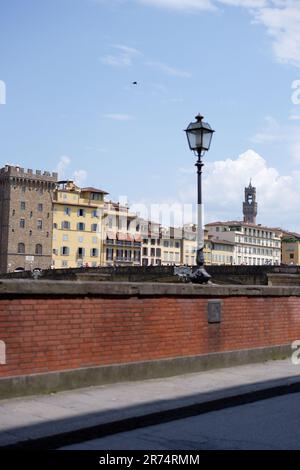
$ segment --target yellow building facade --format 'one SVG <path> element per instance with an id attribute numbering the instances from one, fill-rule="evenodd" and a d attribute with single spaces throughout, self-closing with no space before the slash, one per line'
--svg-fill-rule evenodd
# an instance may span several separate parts
<path id="1" fill-rule="evenodd" d="M 53 230 L 52 253 L 52 267 L 56 269 L 60 268 L 79 267 L 83 266 L 96 267 L 100 265 L 103 254 L 103 246 L 104 230 L 102 221 L 104 210 L 104 196 L 109 193 L 95 188 L 79 188 L 71 180 L 59 183 L 53 195 Z"/>
<path id="2" fill-rule="evenodd" d="M 205 263 L 207 265 L 212 265 L 212 257 L 213 245 L 211 239 L 211 238 L 208 234 L 208 230 L 205 229 L 204 232 L 204 247 L 203 251 Z"/>
<path id="3" fill-rule="evenodd" d="M 211 239 L 211 265 L 234 265 L 234 254 L 235 244 L 232 242 L 224 240 L 215 240 Z"/>
<path id="4" fill-rule="evenodd" d="M 181 264 L 188 266 L 196 266 L 197 248 L 197 226 L 193 224 L 189 224 L 184 226 L 182 230 L 181 253 Z"/>
<path id="5" fill-rule="evenodd" d="M 300 265 L 300 234 L 292 233 L 283 233 L 282 240 L 282 263 L 288 265 Z"/>

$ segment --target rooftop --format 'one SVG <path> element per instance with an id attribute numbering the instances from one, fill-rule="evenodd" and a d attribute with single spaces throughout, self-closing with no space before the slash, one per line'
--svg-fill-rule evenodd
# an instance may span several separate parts
<path id="1" fill-rule="evenodd" d="M 214 222 L 208 223 L 207 222 L 206 227 L 219 226 L 234 226 L 238 227 L 241 226 L 258 229 L 275 231 L 276 232 L 283 232 L 281 231 L 283 230 L 278 227 L 270 227 L 259 224 L 248 223 L 243 221 L 228 221 L 220 222 L 222 221 L 218 221 Z"/>
<path id="2" fill-rule="evenodd" d="M 109 193 L 100 189 L 99 189 L 92 187 L 87 187 L 85 188 L 81 188 L 81 192 L 90 192 L 104 194 L 106 195 L 109 194 Z"/>
<path id="3" fill-rule="evenodd" d="M 283 239 L 291 239 L 293 238 L 298 240 L 299 242 L 300 240 L 300 234 L 295 232 L 293 232 L 283 231 Z"/>

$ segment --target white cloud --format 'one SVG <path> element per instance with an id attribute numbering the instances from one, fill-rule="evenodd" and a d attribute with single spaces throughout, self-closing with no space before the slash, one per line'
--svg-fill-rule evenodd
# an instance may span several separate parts
<path id="1" fill-rule="evenodd" d="M 187 78 L 192 77 L 190 73 L 170 66 L 161 62 L 153 61 L 149 61 L 145 62 L 145 65 L 155 68 L 169 75 L 185 78 Z"/>
<path id="2" fill-rule="evenodd" d="M 104 114 L 103 117 L 107 119 L 111 119 L 117 121 L 129 121 L 134 119 L 133 116 L 126 114 L 115 113 L 111 113 L 109 114 Z"/>
<path id="3" fill-rule="evenodd" d="M 244 197 L 244 187 L 248 185 L 251 177 L 253 185 L 257 188 L 258 210 L 258 223 L 267 224 L 271 226 L 282 226 L 288 229 L 300 231 L 300 221 L 295 217 L 299 210 L 300 200 L 299 188 L 300 184 L 300 171 L 294 171 L 287 175 L 283 175 L 275 168 L 269 166 L 264 158 L 253 150 L 248 150 L 235 159 L 228 159 L 206 164 L 204 173 L 203 192 L 205 207 L 205 221 L 225 220 L 242 219 L 242 204 Z M 195 200 L 196 194 L 196 180 L 195 175 L 183 176 L 181 171 L 181 184 L 179 195 L 181 202 L 188 203 Z"/>
<path id="4" fill-rule="evenodd" d="M 166 99 L 162 100 L 163 103 L 168 104 L 172 103 L 173 104 L 183 103 L 184 102 L 183 98 L 168 98 L 170 99 Z"/>
<path id="5" fill-rule="evenodd" d="M 249 8 L 260 8 L 265 6 L 268 4 L 268 0 L 134 0 L 139 4 L 152 6 L 154 7 L 171 9 L 179 11 L 213 11 L 217 10 L 219 5 L 223 4 L 231 6 L 239 6 Z M 115 2 L 122 3 L 126 3 L 126 0 L 114 0 Z M 102 0 L 96 0 L 99 2 Z"/>
<path id="6" fill-rule="evenodd" d="M 300 118 L 298 115 L 291 115 L 288 120 L 293 121 L 287 125 L 278 123 L 273 117 L 269 116 L 265 117 L 262 129 L 249 139 L 252 142 L 258 144 L 272 144 L 280 142 L 284 149 L 285 155 L 291 157 L 292 161 L 296 163 L 300 163 L 300 128 L 297 122 Z"/>
<path id="7" fill-rule="evenodd" d="M 58 174 L 59 179 L 63 179 L 65 176 L 65 172 L 66 170 L 69 166 L 71 162 L 71 158 L 68 156 L 64 155 L 62 156 L 61 156 L 58 165 L 57 163 L 56 171 Z"/>
<path id="8" fill-rule="evenodd" d="M 236 158 L 230 158 L 210 163 L 206 163 L 203 175 L 203 191 L 205 222 L 233 220 L 243 220 L 242 205 L 244 198 L 244 188 L 249 185 L 250 178 L 257 190 L 258 212 L 257 222 L 272 227 L 279 227 L 300 232 L 300 221 L 297 217 L 300 203 L 299 187 L 300 183 L 300 171 L 293 171 L 289 174 L 281 174 L 276 168 L 269 166 L 264 158 L 253 150 L 250 149 Z M 157 201 L 143 199 L 130 206 L 132 210 L 139 212 L 142 217 L 149 218 L 164 224 L 178 226 L 184 223 L 196 222 L 196 197 L 197 193 L 195 168 L 178 168 L 178 190 L 176 199 L 170 198 Z"/>
<path id="9" fill-rule="evenodd" d="M 77 170 L 75 170 L 71 176 L 67 176 L 67 170 L 69 167 L 72 161 L 71 157 L 64 155 L 62 156 L 61 156 L 58 164 L 57 165 L 56 170 L 58 174 L 58 178 L 61 179 L 69 179 L 74 180 L 76 184 L 80 186 L 84 183 L 87 178 L 87 173 L 86 171 L 81 169 Z"/>
<path id="10" fill-rule="evenodd" d="M 238 6 L 246 8 L 259 8 L 263 7 L 267 5 L 267 0 L 218 0 L 218 2 L 226 5 L 233 6 Z"/>
<path id="11" fill-rule="evenodd" d="M 107 149 L 102 147 L 96 147 L 88 145 L 85 148 L 85 150 L 94 152 L 99 153 L 107 153 Z"/>
<path id="12" fill-rule="evenodd" d="M 114 54 L 109 54 L 101 58 L 101 61 L 107 65 L 116 66 L 123 66 L 127 67 L 132 65 L 134 60 L 141 54 L 137 49 L 123 45 L 118 44 L 111 47 L 117 52 Z"/>
<path id="13" fill-rule="evenodd" d="M 195 172 L 194 168 L 190 168 L 180 167 L 178 170 L 179 173 L 184 174 L 193 174 L 194 176 Z"/>
<path id="14" fill-rule="evenodd" d="M 270 116 L 266 116 L 264 119 L 264 123 L 263 130 L 257 133 L 252 137 L 250 139 L 251 142 L 256 143 L 262 144 L 265 143 L 270 143 L 284 140 L 285 136 L 282 132 L 282 129 L 277 121 L 277 120 Z"/>
<path id="15" fill-rule="evenodd" d="M 0 80 L 0 105 L 5 105 L 6 103 L 6 83 L 4 81 Z"/>
<path id="16" fill-rule="evenodd" d="M 76 185 L 81 186 L 84 184 L 87 178 L 87 172 L 84 170 L 75 170 L 73 174 L 73 179 Z"/>
<path id="17" fill-rule="evenodd" d="M 189 11 L 192 10 L 215 10 L 216 8 L 211 0 L 137 0 L 139 3 L 157 7 L 167 8 L 172 9 Z"/>
<path id="18" fill-rule="evenodd" d="M 256 11 L 255 16 L 256 21 L 264 25 L 267 29 L 268 34 L 273 38 L 273 48 L 275 56 L 278 61 L 291 64 L 300 67 L 300 15 L 299 0 L 287 0 L 283 1 L 277 0 L 269 0 L 267 7 L 261 8 Z"/>
<path id="19" fill-rule="evenodd" d="M 294 162 L 300 163 L 300 141 L 299 132 L 297 136 L 290 144 L 289 149 L 291 155 Z"/>
<path id="20" fill-rule="evenodd" d="M 240 7 L 249 8 L 251 13 L 254 17 L 255 22 L 263 25 L 266 29 L 273 41 L 273 51 L 276 58 L 279 62 L 291 64 L 300 68 L 300 9 L 299 0 L 217 0 L 219 4 L 230 5 Z"/>
<path id="21" fill-rule="evenodd" d="M 265 27 L 267 32 L 272 39 L 273 50 L 276 58 L 279 62 L 288 63 L 300 68 L 300 13 L 299 0 L 135 0 L 137 3 L 151 6 L 171 9 L 179 11 L 192 11 L 196 12 L 217 10 L 222 6 L 227 6 L 247 8 L 253 17 L 255 22 L 261 24 Z M 108 55 L 101 59 L 106 63 L 112 65 L 131 65 L 133 58 L 139 52 L 134 49 L 119 45 L 113 47 L 119 48 L 119 53 L 116 55 Z"/>

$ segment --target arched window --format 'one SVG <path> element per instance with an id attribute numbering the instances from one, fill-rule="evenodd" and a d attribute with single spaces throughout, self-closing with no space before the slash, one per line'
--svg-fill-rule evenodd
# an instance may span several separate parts
<path id="1" fill-rule="evenodd" d="M 35 254 L 38 255 L 42 255 L 42 245 L 40 244 L 36 244 L 35 250 Z"/>
<path id="2" fill-rule="evenodd" d="M 21 242 L 21 243 L 18 244 L 18 254 L 25 254 L 25 244 Z"/>

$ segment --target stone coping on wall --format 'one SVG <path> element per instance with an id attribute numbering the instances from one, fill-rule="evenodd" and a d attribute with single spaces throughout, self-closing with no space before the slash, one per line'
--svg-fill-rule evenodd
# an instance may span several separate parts
<path id="1" fill-rule="evenodd" d="M 107 282 L 85 281 L 63 281 L 23 280 L 19 279 L 9 280 L 5 279 L 0 281 L 0 298 L 15 297 L 45 296 L 49 297 L 53 296 L 66 297 L 90 296 L 123 297 L 143 297 L 160 296 L 164 297 L 168 296 L 189 297 L 235 297 L 239 296 L 254 297 L 300 297 L 300 287 L 296 286 L 258 286 L 216 285 L 212 284 L 206 285 L 162 283 Z"/>

